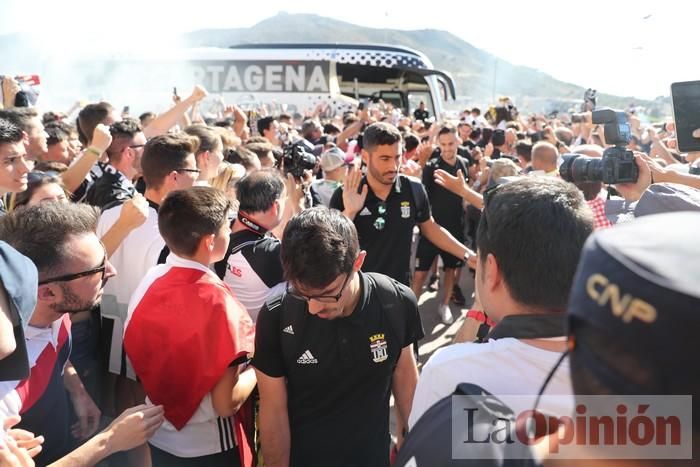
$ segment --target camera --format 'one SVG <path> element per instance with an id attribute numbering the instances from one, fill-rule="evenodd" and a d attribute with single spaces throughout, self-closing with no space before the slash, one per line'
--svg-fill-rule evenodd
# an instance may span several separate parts
<path id="1" fill-rule="evenodd" d="M 303 139 L 300 139 L 284 146 L 282 159 L 285 173 L 290 173 L 296 178 L 301 179 L 305 170 L 310 170 L 316 167 L 317 159 L 312 152 L 314 148 L 309 142 Z"/>
<path id="2" fill-rule="evenodd" d="M 560 174 L 563 179 L 570 182 L 601 182 L 605 184 L 626 183 L 633 183 L 637 181 L 639 174 L 639 170 L 634 159 L 634 154 L 625 148 L 630 138 L 630 130 L 625 113 L 607 108 L 592 111 L 592 123 L 597 124 L 603 124 L 606 142 L 615 145 L 604 150 L 602 158 L 593 158 L 576 154 L 569 154 L 563 155 L 563 162 L 560 167 Z"/>

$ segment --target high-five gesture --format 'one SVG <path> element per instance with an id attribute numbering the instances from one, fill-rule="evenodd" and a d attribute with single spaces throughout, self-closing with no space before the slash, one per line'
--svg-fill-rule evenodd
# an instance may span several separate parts
<path id="1" fill-rule="evenodd" d="M 368 186 L 366 183 L 362 185 L 361 191 L 359 188 L 363 178 L 360 170 L 353 165 L 348 172 L 343 190 L 343 201 L 344 209 L 343 213 L 349 218 L 354 220 L 355 217 L 363 207 L 368 193 Z"/>

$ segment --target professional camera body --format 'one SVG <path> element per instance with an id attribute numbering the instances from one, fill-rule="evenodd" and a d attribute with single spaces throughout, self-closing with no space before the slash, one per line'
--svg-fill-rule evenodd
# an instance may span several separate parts
<path id="1" fill-rule="evenodd" d="M 563 179 L 572 182 L 601 182 L 605 184 L 626 183 L 633 183 L 637 181 L 639 173 L 632 151 L 625 149 L 630 137 L 630 128 L 625 113 L 607 108 L 592 111 L 592 124 L 603 124 L 606 143 L 615 145 L 604 150 L 602 158 L 595 158 L 574 154 L 567 154 L 562 156 L 564 160 L 560 167 L 560 174 Z"/>
<path id="2" fill-rule="evenodd" d="M 302 138 L 288 144 L 283 147 L 283 155 L 282 159 L 285 173 L 290 173 L 296 178 L 301 179 L 305 170 L 309 170 L 314 169 L 317 163 L 317 159 L 312 152 L 315 148 L 306 140 Z"/>

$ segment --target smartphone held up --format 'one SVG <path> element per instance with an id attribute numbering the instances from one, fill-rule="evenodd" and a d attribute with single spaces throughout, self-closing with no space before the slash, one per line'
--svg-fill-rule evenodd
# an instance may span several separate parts
<path id="1" fill-rule="evenodd" d="M 700 151 L 700 138 L 693 137 L 693 132 L 700 128 L 700 80 L 696 81 L 676 82 L 671 84 L 671 93 L 675 125 L 676 129 L 677 149 L 681 152 L 693 152 Z"/>

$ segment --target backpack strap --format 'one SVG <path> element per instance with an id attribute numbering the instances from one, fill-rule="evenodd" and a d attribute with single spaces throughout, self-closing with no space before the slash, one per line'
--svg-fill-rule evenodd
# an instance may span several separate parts
<path id="1" fill-rule="evenodd" d="M 409 184 L 414 203 L 416 210 L 416 217 L 421 217 L 420 213 L 430 209 L 429 203 L 427 197 L 423 191 L 423 186 L 421 182 L 415 179 L 411 179 L 410 177 L 404 177 L 404 181 Z"/>
<path id="2" fill-rule="evenodd" d="M 401 348 L 403 348 L 407 333 L 405 308 L 407 304 L 404 296 L 399 289 L 399 282 L 394 279 L 384 275 L 375 273 L 365 273 L 373 284 L 381 307 L 387 317 L 394 334 L 399 340 Z M 418 341 L 413 341 L 414 352 L 418 355 Z"/>

